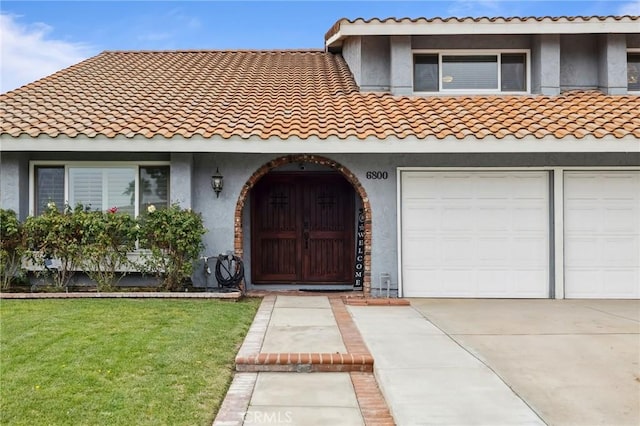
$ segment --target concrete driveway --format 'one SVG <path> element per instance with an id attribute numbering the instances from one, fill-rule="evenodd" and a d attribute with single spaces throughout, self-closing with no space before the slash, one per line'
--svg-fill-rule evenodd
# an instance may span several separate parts
<path id="1" fill-rule="evenodd" d="M 640 301 L 614 300 L 485 300 L 411 299 L 411 305 L 430 321 L 494 371 L 549 425 L 640 425 Z"/>

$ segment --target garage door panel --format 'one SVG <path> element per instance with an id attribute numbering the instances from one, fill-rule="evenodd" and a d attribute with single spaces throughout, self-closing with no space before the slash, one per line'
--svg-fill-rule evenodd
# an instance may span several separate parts
<path id="1" fill-rule="evenodd" d="M 572 266 L 577 266 L 581 267 L 588 266 L 592 266 L 597 262 L 601 255 L 600 252 L 600 245 L 598 240 L 594 238 L 584 238 L 575 237 L 571 238 L 565 238 L 565 245 L 571 250 L 565 250 L 565 260 L 566 268 L 570 268 Z"/>
<path id="2" fill-rule="evenodd" d="M 575 233 L 582 236 L 587 231 L 592 232 L 596 232 L 600 226 L 600 212 L 594 208 L 588 208 L 576 203 L 565 203 L 565 232 L 569 235 Z"/>
<path id="3" fill-rule="evenodd" d="M 430 229 L 437 229 L 437 225 L 439 222 L 440 212 L 433 208 L 429 208 L 430 204 L 427 202 L 418 202 L 412 201 L 405 206 L 405 213 L 408 224 L 411 224 L 411 230 Z"/>
<path id="4" fill-rule="evenodd" d="M 548 254 L 548 245 L 549 243 L 547 237 L 538 236 L 534 237 L 514 238 L 512 244 L 513 249 L 510 253 L 512 262 L 523 267 L 537 267 L 546 270 L 549 261 Z"/>
<path id="5" fill-rule="evenodd" d="M 511 278 L 510 276 L 504 276 L 510 272 L 503 269 L 489 269 L 477 271 L 477 282 L 483 283 L 482 288 L 477 291 L 487 297 L 502 297 L 510 290 L 509 285 Z"/>
<path id="6" fill-rule="evenodd" d="M 637 262 L 636 254 L 638 253 L 638 241 L 632 236 L 624 236 L 620 237 L 600 238 L 568 238 L 565 243 L 568 247 L 565 258 L 568 265 L 583 266 L 585 265 L 601 267 L 614 266 L 623 266 L 634 267 Z"/>
<path id="7" fill-rule="evenodd" d="M 478 220 L 478 226 L 480 231 L 493 232 L 507 232 L 511 221 L 510 216 L 507 211 L 492 206 L 490 207 L 479 207 L 477 213 L 476 220 Z"/>
<path id="8" fill-rule="evenodd" d="M 428 194 L 434 194 L 434 198 L 438 198 L 446 200 L 464 199 L 468 198 L 468 191 L 465 189 L 474 183 L 472 183 L 472 176 L 469 174 L 444 174 L 441 176 L 433 176 L 432 184 L 437 178 L 437 184 L 429 187 L 426 192 Z"/>
<path id="9" fill-rule="evenodd" d="M 571 277 L 572 280 L 580 284 L 571 289 L 567 288 L 567 296 L 574 298 L 584 298 L 593 297 L 594 294 L 598 294 L 601 290 L 602 275 L 602 271 L 598 269 L 588 268 L 571 267 L 565 269 L 567 277 Z"/>
<path id="10" fill-rule="evenodd" d="M 406 257 L 406 263 L 413 265 L 417 265 L 423 262 L 423 264 L 436 264 L 439 260 L 441 253 L 438 240 L 432 236 L 423 235 L 421 239 L 419 235 L 405 241 L 406 253 L 403 257 Z"/>
<path id="11" fill-rule="evenodd" d="M 638 240 L 632 236 L 623 236 L 619 237 L 603 238 L 601 249 L 602 253 L 602 260 L 599 266 L 603 267 L 612 266 L 617 266 L 634 267 L 639 262 L 635 255 L 639 253 L 638 246 Z"/>
<path id="12" fill-rule="evenodd" d="M 547 206 L 543 207 L 538 206 L 536 207 L 525 207 L 515 208 L 512 211 L 512 228 L 516 231 L 546 232 L 548 228 L 548 219 L 549 215 Z M 539 204 L 544 202 L 546 205 L 546 201 L 540 199 Z"/>
<path id="13" fill-rule="evenodd" d="M 531 173 L 528 175 L 524 175 L 515 173 L 511 174 L 513 181 L 512 185 L 514 186 L 515 196 L 515 200 L 546 200 L 548 196 L 548 187 L 544 185 L 540 185 L 540 178 L 546 174 L 544 171 L 539 173 Z"/>
<path id="14" fill-rule="evenodd" d="M 624 207 L 609 206 L 604 208 L 601 224 L 602 231 L 606 233 L 632 233 L 637 231 L 638 225 L 637 225 L 640 220 L 636 215 L 637 211 L 632 206 Z"/>
<path id="15" fill-rule="evenodd" d="M 449 265 L 453 267 L 459 267 L 468 265 L 474 258 L 474 252 L 473 247 L 468 238 L 441 238 L 439 241 L 441 256 L 439 263 Z"/>
<path id="16" fill-rule="evenodd" d="M 565 209 L 565 293 L 567 298 L 640 298 L 640 171 L 605 172 L 601 171 L 588 172 L 566 172 L 564 179 Z"/>
<path id="17" fill-rule="evenodd" d="M 509 254 L 503 249 L 510 241 L 506 238 L 485 238 L 479 237 L 473 250 L 476 254 L 477 258 L 477 264 L 482 267 L 497 265 L 505 265 L 509 260 Z"/>
<path id="18" fill-rule="evenodd" d="M 479 199 L 500 200 L 506 200 L 510 197 L 507 196 L 508 192 L 505 192 L 505 188 L 509 188 L 511 184 L 508 176 L 492 174 L 493 175 L 477 176 L 474 185 L 474 196 Z"/>
<path id="19" fill-rule="evenodd" d="M 607 289 L 608 294 L 613 298 L 624 298 L 629 294 L 640 294 L 640 271 L 637 269 L 617 269 L 613 268 L 606 272 L 609 279 Z"/>
<path id="20" fill-rule="evenodd" d="M 598 269 L 592 268 L 569 268 L 566 273 L 580 284 L 570 288 L 570 292 L 567 296 L 573 298 L 610 298 L 627 299 L 634 294 L 640 294 L 640 274 L 637 269 L 621 268 L 602 268 Z"/>
<path id="21" fill-rule="evenodd" d="M 451 206 L 446 205 L 442 207 L 441 214 L 440 228 L 446 232 L 469 233 L 473 228 L 473 223 L 474 217 L 473 210 L 467 207 Z"/>
<path id="22" fill-rule="evenodd" d="M 430 183 L 434 181 L 434 177 L 432 176 L 412 174 L 413 175 L 406 175 L 403 181 L 403 187 L 407 194 L 412 194 L 406 198 L 409 200 L 415 198 L 425 199 L 429 198 L 429 192 L 419 191 L 420 188 L 430 187 L 434 186 Z"/>
<path id="23" fill-rule="evenodd" d="M 514 284 L 513 285 L 514 297 L 527 298 L 549 298 L 549 287 L 541 288 L 540 282 L 548 282 L 548 272 L 546 268 L 538 268 L 536 269 L 513 271 L 511 278 Z"/>
<path id="24" fill-rule="evenodd" d="M 548 263 L 549 257 L 548 224 L 549 220 L 548 201 L 548 174 L 544 172 L 404 172 L 402 178 L 402 261 L 404 296 L 433 297 L 548 297 Z M 416 226 L 413 222 L 424 221 L 427 216 L 435 222 L 428 228 L 434 232 L 417 237 L 410 232 Z M 428 200 L 428 205 L 422 204 L 425 214 L 405 209 L 407 205 L 413 208 L 415 199 Z M 440 213 L 436 220 L 434 210 Z M 412 182 L 408 187 L 404 182 Z"/>
<path id="25" fill-rule="evenodd" d="M 600 187 L 604 190 L 602 195 L 604 199 L 609 201 L 622 200 L 630 201 L 635 203 L 639 200 L 633 193 L 638 191 L 638 180 L 637 176 L 634 176 L 635 171 L 630 173 L 624 172 L 619 172 L 615 173 L 603 173 L 596 178 L 600 182 Z M 615 187 L 617 191 L 608 191 L 605 189 Z"/>
<path id="26" fill-rule="evenodd" d="M 475 289 L 474 271 L 467 269 L 461 269 L 459 270 L 451 269 L 449 270 L 441 270 L 438 275 L 442 283 L 442 287 L 456 297 L 462 297 L 471 294 Z"/>

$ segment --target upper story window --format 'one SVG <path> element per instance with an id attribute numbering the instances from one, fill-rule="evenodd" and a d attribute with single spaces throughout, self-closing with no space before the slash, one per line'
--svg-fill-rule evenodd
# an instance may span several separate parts
<path id="1" fill-rule="evenodd" d="M 121 212 L 125 212 L 134 216 L 145 210 L 151 203 L 157 207 L 167 206 L 169 202 L 169 165 L 143 165 L 127 164 L 109 165 L 105 164 L 69 163 L 67 164 L 35 164 L 33 170 L 34 183 L 33 210 L 36 215 L 43 212 L 49 202 L 54 202 L 60 209 L 65 203 L 73 207 L 78 203 L 92 210 L 105 210 L 115 207 Z"/>
<path id="2" fill-rule="evenodd" d="M 414 92 L 471 93 L 482 93 L 529 92 L 529 80 L 528 51 L 522 51 L 486 52 L 487 51 L 469 52 L 444 51 L 440 52 L 421 51 L 414 53 L 414 63 L 413 74 Z"/>
<path id="3" fill-rule="evenodd" d="M 640 92 L 640 51 L 629 51 L 627 54 L 627 90 L 630 92 Z"/>

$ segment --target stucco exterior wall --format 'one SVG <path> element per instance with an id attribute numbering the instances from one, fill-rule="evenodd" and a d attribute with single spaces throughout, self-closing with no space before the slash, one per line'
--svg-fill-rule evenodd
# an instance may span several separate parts
<path id="1" fill-rule="evenodd" d="M 192 208 L 193 204 L 193 160 L 194 155 L 190 153 L 171 153 L 170 180 L 170 200 L 172 204 L 177 204 L 184 208 Z"/>
<path id="2" fill-rule="evenodd" d="M 552 34 L 550 35 L 539 35 L 533 36 L 532 42 L 531 59 L 531 87 L 532 93 L 552 96 L 560 94 L 560 40 L 559 35 Z"/>
<path id="3" fill-rule="evenodd" d="M 361 82 L 360 86 L 363 91 L 390 91 L 390 46 L 389 37 L 383 36 L 367 36 L 362 38 L 361 53 Z"/>
<path id="4" fill-rule="evenodd" d="M 391 93 L 395 95 L 410 95 L 413 91 L 412 71 L 413 61 L 413 55 L 411 47 L 411 36 L 392 36 L 390 39 L 390 87 Z"/>
<path id="5" fill-rule="evenodd" d="M 361 43 L 361 37 L 352 37 L 345 40 L 342 50 L 342 55 L 352 74 L 356 83 L 360 87 L 362 84 L 361 61 L 362 56 Z"/>
<path id="6" fill-rule="evenodd" d="M 583 34 L 577 35 L 563 35 L 560 40 L 561 51 L 560 64 L 560 85 L 561 91 L 578 89 L 582 90 L 587 89 L 597 89 L 599 84 L 598 79 L 598 70 L 599 66 L 598 61 L 599 56 L 598 49 L 598 39 L 597 35 Z"/>
<path id="7" fill-rule="evenodd" d="M 619 95 L 626 94 L 627 90 L 627 76 L 626 71 L 627 53 L 626 40 L 624 34 L 604 34 L 599 37 L 599 89 L 604 93 L 612 95 Z"/>
<path id="8" fill-rule="evenodd" d="M 4 152 L 0 154 L 0 208 L 5 209 L 9 209 L 15 211 L 19 218 L 23 220 L 28 216 L 28 201 L 29 177 L 28 156 L 24 153 L 12 153 Z"/>

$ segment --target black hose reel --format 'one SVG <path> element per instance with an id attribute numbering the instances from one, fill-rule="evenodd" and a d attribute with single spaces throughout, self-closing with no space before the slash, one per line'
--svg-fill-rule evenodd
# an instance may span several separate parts
<path id="1" fill-rule="evenodd" d="M 219 289 L 223 292 L 237 290 L 241 290 L 240 285 L 244 277 L 244 266 L 241 258 L 231 253 L 221 254 L 216 257 L 215 274 Z M 204 262 L 206 267 L 208 262 Z"/>

